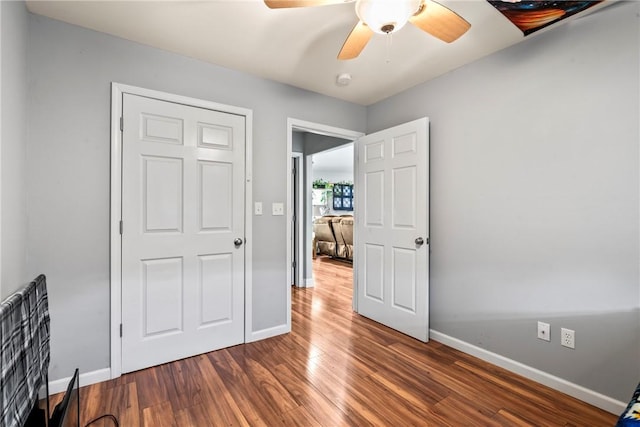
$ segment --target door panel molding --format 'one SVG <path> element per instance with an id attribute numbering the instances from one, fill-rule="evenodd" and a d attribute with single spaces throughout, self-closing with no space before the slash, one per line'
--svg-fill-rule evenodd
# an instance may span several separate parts
<path id="1" fill-rule="evenodd" d="M 245 120 L 245 169 L 244 196 L 245 246 L 245 299 L 244 303 L 245 315 L 244 328 L 245 342 L 251 336 L 252 314 L 252 220 L 251 209 L 253 202 L 252 181 L 252 146 L 253 112 L 249 109 L 221 104 L 209 101 L 142 88 L 113 82 L 111 88 L 111 137 L 110 244 L 110 339 L 111 343 L 110 360 L 110 378 L 117 378 L 122 374 L 121 321 L 122 317 L 121 296 L 122 253 L 121 242 L 122 186 L 122 143 L 121 120 L 123 109 L 123 93 L 137 95 L 164 101 L 244 116 Z M 214 129 L 203 122 L 200 138 L 203 146 L 219 143 L 223 129 Z M 153 137 L 155 126 L 167 128 L 180 126 L 174 121 L 156 121 L 148 125 L 149 138 Z M 166 141 L 169 150 L 171 145 L 181 143 L 176 140 Z"/>
<path id="2" fill-rule="evenodd" d="M 356 141 L 354 152 L 362 157 L 356 162 L 355 184 L 357 188 L 355 205 L 365 207 L 356 220 L 355 258 L 363 270 L 356 281 L 359 290 L 358 313 L 422 341 L 428 341 L 429 315 L 429 245 L 422 243 L 429 237 L 429 151 L 428 118 L 423 118 L 364 136 Z"/>

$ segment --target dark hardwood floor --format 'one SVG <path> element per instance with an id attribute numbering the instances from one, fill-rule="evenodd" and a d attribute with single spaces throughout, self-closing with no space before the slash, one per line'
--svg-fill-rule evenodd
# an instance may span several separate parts
<path id="1" fill-rule="evenodd" d="M 319 256 L 314 263 L 315 288 L 292 290 L 292 332 L 286 335 L 205 354 L 125 375 L 117 379 L 81 388 L 81 417 L 83 426 L 92 419 L 108 412 L 117 416 L 122 427 L 203 426 L 273 426 L 284 425 L 307 426 L 587 426 L 614 426 L 615 416 L 434 341 L 423 344 L 353 313 L 351 309 L 351 265 Z M 112 426 L 111 420 L 100 420 L 94 426 Z"/>

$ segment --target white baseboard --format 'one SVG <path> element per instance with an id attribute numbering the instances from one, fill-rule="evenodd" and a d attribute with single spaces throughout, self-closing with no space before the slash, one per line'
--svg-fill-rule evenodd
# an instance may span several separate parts
<path id="1" fill-rule="evenodd" d="M 500 355 L 431 329 L 429 338 L 466 353 L 520 375 L 590 404 L 613 414 L 619 415 L 626 408 L 627 404 L 599 393 L 537 369 Z"/>
<path id="2" fill-rule="evenodd" d="M 305 278 L 304 281 L 304 286 L 307 288 L 314 287 L 314 279 L 312 278 Z"/>
<path id="3" fill-rule="evenodd" d="M 288 328 L 286 324 L 278 325 L 278 326 L 257 331 L 252 332 L 247 338 L 246 341 L 248 343 L 253 342 L 272 337 L 285 334 L 290 332 L 290 328 Z"/>
<path id="4" fill-rule="evenodd" d="M 80 372 L 79 379 L 79 383 L 80 387 L 97 383 L 111 379 L 111 372 L 109 367 L 102 369 L 84 373 Z M 49 382 L 49 394 L 52 395 L 65 391 L 71 379 L 71 375 L 69 377 L 56 380 Z"/>

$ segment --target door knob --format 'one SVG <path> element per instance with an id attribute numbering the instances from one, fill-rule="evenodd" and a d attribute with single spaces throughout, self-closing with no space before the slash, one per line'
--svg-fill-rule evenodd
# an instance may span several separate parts
<path id="1" fill-rule="evenodd" d="M 235 238 L 234 241 L 234 245 L 237 247 L 241 246 L 243 243 L 243 239 L 241 238 Z"/>
<path id="2" fill-rule="evenodd" d="M 421 237 L 419 237 L 415 239 L 415 244 L 419 246 L 423 245 L 424 243 L 424 239 Z"/>

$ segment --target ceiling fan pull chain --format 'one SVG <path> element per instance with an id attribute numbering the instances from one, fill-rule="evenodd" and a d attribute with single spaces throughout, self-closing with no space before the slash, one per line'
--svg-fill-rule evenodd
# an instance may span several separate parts
<path id="1" fill-rule="evenodd" d="M 391 60 L 391 55 L 392 37 L 392 33 L 390 32 L 386 34 L 387 43 L 386 41 L 386 57 L 385 62 L 390 64 Z"/>

